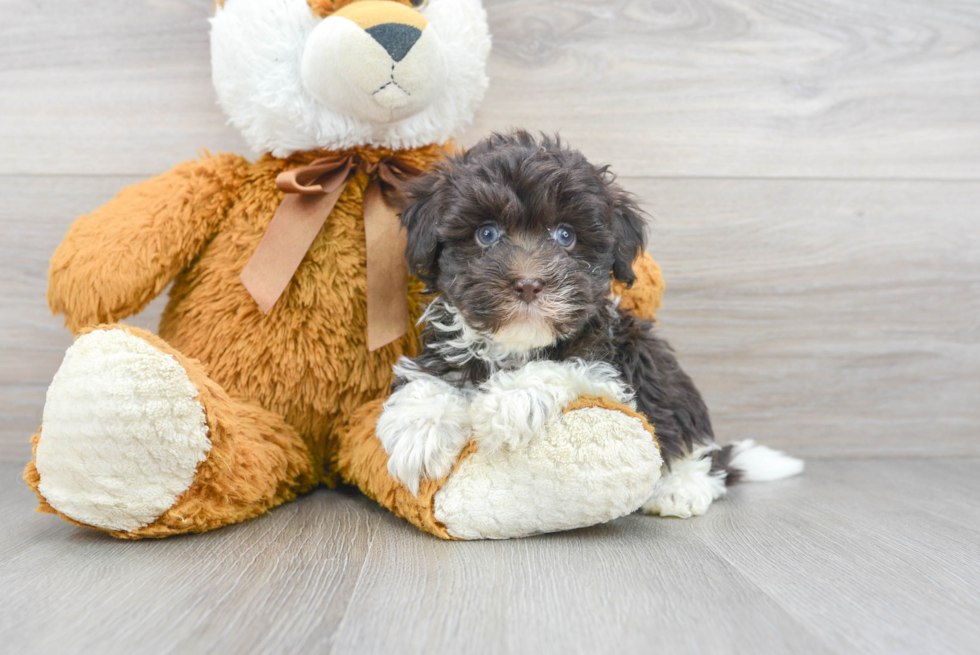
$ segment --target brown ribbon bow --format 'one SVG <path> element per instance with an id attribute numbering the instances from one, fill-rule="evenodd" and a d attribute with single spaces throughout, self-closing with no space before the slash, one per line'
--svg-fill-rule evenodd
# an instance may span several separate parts
<path id="1" fill-rule="evenodd" d="M 385 196 L 407 178 L 421 174 L 420 170 L 400 159 L 393 157 L 371 163 L 356 155 L 322 157 L 308 165 L 282 172 L 276 179 L 277 187 L 286 193 L 256 250 L 240 275 L 243 284 L 264 312 L 270 311 L 284 291 L 337 202 L 349 179 L 359 170 L 375 177 L 365 191 L 363 204 L 367 265 L 367 340 L 369 350 L 373 351 L 403 336 L 408 330 L 407 268 L 404 255 L 405 239 L 395 211 L 389 204 Z"/>

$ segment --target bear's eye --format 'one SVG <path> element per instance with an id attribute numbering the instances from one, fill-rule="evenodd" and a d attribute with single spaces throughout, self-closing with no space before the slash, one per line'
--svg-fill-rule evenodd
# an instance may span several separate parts
<path id="1" fill-rule="evenodd" d="M 485 224 L 476 230 L 476 239 L 478 243 L 484 246 L 489 246 L 498 241 L 500 237 L 500 233 L 497 227 L 491 224 Z"/>
<path id="2" fill-rule="evenodd" d="M 429 0 L 410 0 L 411 3 L 413 7 L 418 9 L 423 7 L 428 4 Z"/>
<path id="3" fill-rule="evenodd" d="M 571 248 L 575 243 L 576 239 L 575 234 L 571 229 L 566 226 L 559 226 L 555 231 L 553 236 L 557 243 L 564 248 Z"/>

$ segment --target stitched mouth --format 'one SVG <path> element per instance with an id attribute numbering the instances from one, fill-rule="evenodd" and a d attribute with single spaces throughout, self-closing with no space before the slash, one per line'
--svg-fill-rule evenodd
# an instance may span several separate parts
<path id="1" fill-rule="evenodd" d="M 376 95 L 380 92 L 389 87 L 393 86 L 398 89 L 404 93 L 408 96 L 413 95 L 409 91 L 397 83 L 394 77 L 394 72 L 395 64 L 392 64 L 389 81 L 384 84 L 377 89 L 372 93 L 372 97 Z"/>
<path id="2" fill-rule="evenodd" d="M 399 85 L 393 80 L 391 80 L 374 91 L 371 95 L 375 95 L 387 88 L 393 86 L 397 88 L 407 95 L 411 97 L 411 93 Z"/>

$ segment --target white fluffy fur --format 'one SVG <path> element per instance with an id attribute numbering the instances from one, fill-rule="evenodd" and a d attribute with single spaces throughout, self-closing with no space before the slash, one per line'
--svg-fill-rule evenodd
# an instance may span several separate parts
<path id="1" fill-rule="evenodd" d="M 518 448 L 488 452 L 481 449 L 463 460 L 435 497 L 435 515 L 452 536 L 463 539 L 520 537 L 593 525 L 626 515 L 636 510 L 651 493 L 660 475 L 661 457 L 654 441 L 639 420 L 616 411 L 597 408 L 588 408 L 569 412 L 534 435 L 532 439 Z"/>
<path id="2" fill-rule="evenodd" d="M 395 62 L 384 48 L 370 35 L 351 21 L 339 16 L 331 16 L 321 21 L 309 36 L 303 57 L 301 74 L 307 90 L 323 104 L 348 115 L 360 117 L 371 122 L 385 124 L 409 117 L 429 105 L 434 93 L 445 84 L 446 66 L 441 54 L 442 45 L 433 28 L 426 27 L 419 38 L 402 60 Z M 399 10 L 410 14 L 413 10 L 403 6 Z"/>
<path id="3" fill-rule="evenodd" d="M 36 465 L 40 476 L 39 490 L 51 506 L 79 522 L 107 529 L 129 531 L 148 525 L 168 509 L 192 483 L 199 463 L 206 458 L 211 446 L 204 409 L 197 399 L 198 391 L 176 359 L 123 330 L 97 330 L 79 338 L 69 350 L 48 391 L 43 417 L 43 433 L 37 449 Z"/>
<path id="4" fill-rule="evenodd" d="M 514 349 L 503 343 L 498 342 L 493 336 L 481 333 L 467 323 L 458 309 L 440 298 L 436 298 L 430 304 L 419 321 L 438 331 L 457 335 L 453 338 L 441 341 L 432 346 L 446 360 L 457 365 L 462 365 L 473 360 L 483 360 L 492 372 L 504 369 L 513 369 L 524 365 L 529 361 L 531 351 L 527 349 Z M 443 309 L 448 316 L 448 320 L 436 320 L 434 314 Z"/>
<path id="5" fill-rule="evenodd" d="M 589 363 L 579 360 L 564 362 L 543 361 L 531 362 L 516 370 L 498 372 L 476 390 L 462 391 L 446 382 L 419 371 L 411 361 L 403 358 L 395 368 L 395 374 L 409 381 L 387 400 L 376 427 L 378 437 L 389 456 L 388 472 L 416 494 L 422 478 L 438 479 L 449 473 L 466 443 L 471 437 L 479 442 L 481 451 L 489 453 L 505 448 L 513 450 L 523 447 L 536 435 L 560 420 L 563 408 L 581 395 L 596 395 L 627 403 L 632 403 L 632 395 L 613 367 L 603 363 Z"/>
<path id="6" fill-rule="evenodd" d="M 517 370 L 497 372 L 481 386 L 470 407 L 474 439 L 478 441 L 482 451 L 493 452 L 503 447 L 515 449 L 525 444 L 548 424 L 557 420 L 566 405 L 582 395 L 595 395 L 626 403 L 632 402 L 632 395 L 613 367 L 604 363 L 573 360 L 565 362 L 543 361 L 530 362 Z"/>
<path id="7" fill-rule="evenodd" d="M 532 350 L 546 347 L 554 343 L 557 337 L 549 322 L 542 316 L 528 316 L 518 320 L 512 320 L 493 335 L 493 340 L 509 351 L 517 353 L 528 352 Z"/>
<path id="8" fill-rule="evenodd" d="M 709 446 L 695 450 L 689 457 L 675 463 L 658 484 L 651 497 L 643 506 L 644 513 L 686 518 L 703 514 L 714 500 L 726 493 L 726 475 L 723 471 L 711 472 L 711 452 L 719 446 Z M 734 443 L 730 466 L 741 471 L 741 481 L 773 481 L 797 475 L 805 469 L 803 461 L 758 444 L 751 439 Z"/>
<path id="9" fill-rule="evenodd" d="M 725 473 L 720 471 L 713 474 L 710 470 L 712 461 L 708 454 L 717 447 L 698 448 L 687 458 L 673 462 L 668 472 L 660 479 L 648 500 L 644 503 L 642 508 L 645 513 L 684 518 L 703 514 L 715 499 L 726 493 Z"/>
<path id="10" fill-rule="evenodd" d="M 793 476 L 802 473 L 804 469 L 803 461 L 762 445 L 756 444 L 754 440 L 749 439 L 734 443 L 730 465 L 742 472 L 741 480 L 746 482 L 759 481 L 773 481 Z"/>
<path id="11" fill-rule="evenodd" d="M 431 0 L 423 11 L 445 71 L 444 81 L 431 92 L 428 104 L 409 116 L 390 114 L 385 119 L 324 104 L 313 95 L 303 74 L 303 60 L 308 40 L 320 23 L 305 0 L 227 0 L 212 19 L 211 41 L 213 81 L 221 106 L 255 151 L 283 157 L 297 151 L 320 149 L 340 149 L 369 144 L 395 148 L 406 148 L 445 142 L 469 124 L 488 84 L 485 67 L 490 47 L 485 11 L 478 0 Z M 342 48 L 371 48 L 370 40 L 356 39 L 343 43 Z M 342 65 L 325 58 L 322 66 Z"/>
<path id="12" fill-rule="evenodd" d="M 450 473 L 470 435 L 469 400 L 450 385 L 433 377 L 419 375 L 391 395 L 384 405 L 384 410 L 376 425 L 376 433 L 389 457 L 388 470 L 392 478 L 401 482 L 417 495 L 421 478 L 439 479 Z"/>

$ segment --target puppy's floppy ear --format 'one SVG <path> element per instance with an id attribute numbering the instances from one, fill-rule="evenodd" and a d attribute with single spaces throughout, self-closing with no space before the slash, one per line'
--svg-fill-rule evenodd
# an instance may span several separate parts
<path id="1" fill-rule="evenodd" d="M 400 215 L 400 219 L 407 232 L 406 258 L 410 271 L 429 287 L 433 285 L 438 274 L 438 258 L 440 247 L 438 236 L 438 226 L 441 210 L 438 196 L 444 173 L 437 168 L 411 183 L 405 190 L 406 205 Z"/>
<path id="2" fill-rule="evenodd" d="M 615 239 L 613 273 L 615 279 L 626 284 L 627 288 L 631 287 L 636 278 L 633 272 L 632 265 L 637 256 L 645 247 L 645 224 L 642 211 L 631 194 L 615 183 L 615 177 L 604 168 L 601 172 L 612 202 L 611 212 L 612 232 Z"/>

